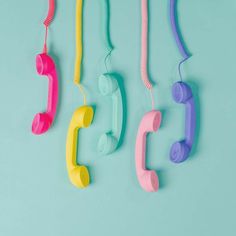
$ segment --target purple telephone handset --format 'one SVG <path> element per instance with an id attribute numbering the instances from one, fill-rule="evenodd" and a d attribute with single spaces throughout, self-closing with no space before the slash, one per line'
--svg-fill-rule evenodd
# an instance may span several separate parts
<path id="1" fill-rule="evenodd" d="M 182 41 L 182 38 L 178 29 L 176 19 L 176 4 L 177 0 L 170 0 L 170 18 L 172 30 L 178 47 L 183 59 L 179 64 L 179 67 L 178 67 L 181 80 L 175 83 L 172 88 L 172 95 L 174 100 L 178 103 L 185 104 L 186 108 L 185 132 L 185 139 L 181 141 L 175 142 L 172 146 L 170 152 L 170 158 L 172 162 L 177 163 L 181 163 L 187 159 L 191 151 L 194 140 L 196 124 L 196 113 L 193 95 L 191 88 L 186 83 L 182 82 L 181 69 L 180 67 L 183 62 L 187 60 L 190 56 Z"/>
<path id="2" fill-rule="evenodd" d="M 170 156 L 171 161 L 178 163 L 185 161 L 188 157 L 193 145 L 195 132 L 196 124 L 196 113 L 194 100 L 193 95 L 191 89 L 186 83 L 182 82 L 177 82 L 173 85 L 172 90 L 172 95 L 175 102 L 185 104 L 186 114 L 185 113 L 186 118 L 185 123 L 185 138 L 184 140 L 175 142 L 171 147 Z"/>

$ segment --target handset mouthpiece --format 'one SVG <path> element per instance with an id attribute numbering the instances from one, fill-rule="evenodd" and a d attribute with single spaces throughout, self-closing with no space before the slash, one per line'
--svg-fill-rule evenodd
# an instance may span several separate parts
<path id="1" fill-rule="evenodd" d="M 50 127 L 52 123 L 52 120 L 50 116 L 46 113 L 40 113 L 36 114 L 33 120 L 32 125 L 32 132 L 37 135 L 43 134 L 43 133 L 47 132 Z"/>

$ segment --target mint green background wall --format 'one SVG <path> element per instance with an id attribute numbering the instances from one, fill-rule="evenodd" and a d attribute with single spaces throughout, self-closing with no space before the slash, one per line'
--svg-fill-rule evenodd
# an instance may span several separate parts
<path id="1" fill-rule="evenodd" d="M 85 0 L 84 37 L 85 46 L 83 82 L 89 95 L 89 103 L 96 104 L 96 115 L 93 125 L 87 131 L 81 131 L 79 157 L 81 162 L 90 166 L 93 182 L 91 186 L 85 190 L 76 189 L 68 181 L 65 160 L 65 143 L 68 124 L 74 110 L 82 104 L 82 98 L 73 82 L 74 46 L 74 19 L 75 1 L 66 1 L 58 0 L 56 16 L 49 33 L 50 51 L 56 58 L 60 74 L 60 101 L 57 120 L 49 133 L 39 137 L 33 136 L 30 131 L 31 122 L 35 113 L 44 109 L 47 95 L 47 79 L 37 76 L 35 68 L 35 55 L 41 51 L 44 34 L 42 22 L 47 10 L 47 1 L 36 1 L 0 0 L 0 74 L 1 78 L 0 95 L 1 106 L 0 127 L 0 235 L 9 236 L 39 236 L 43 235 L 52 236 L 82 236 L 159 235 L 166 236 L 175 235 L 208 236 L 235 235 L 236 190 L 235 186 L 236 170 L 235 147 L 236 111 L 235 101 L 236 71 L 236 0 L 207 0 L 179 0 L 179 18 L 184 37 L 190 50 L 194 56 L 184 65 L 184 79 L 191 82 L 200 104 L 200 126 L 198 134 L 198 144 L 195 149 L 195 155 L 188 161 L 180 165 L 173 165 L 168 159 L 168 154 L 171 144 L 183 135 L 184 108 L 172 101 L 170 92 L 172 83 L 177 80 L 176 65 L 181 58 L 172 37 L 168 16 L 168 0 L 160 1 L 150 0 L 151 16 L 150 31 L 150 73 L 153 80 L 159 84 L 155 88 L 155 97 L 158 107 L 164 111 L 163 125 L 158 134 L 150 135 L 149 144 L 148 166 L 159 170 L 161 181 L 161 188 L 159 192 L 150 194 L 142 191 L 136 179 L 134 157 L 134 147 L 137 128 L 143 114 L 150 109 L 150 99 L 141 82 L 139 69 L 140 43 L 140 0 L 111 0 L 111 35 L 115 49 L 111 59 L 111 70 L 119 73 L 123 76 L 127 93 L 127 103 L 128 113 L 126 134 L 122 148 L 111 156 L 101 158 L 96 151 L 96 143 L 100 134 L 110 127 L 111 105 L 108 100 L 100 96 L 97 89 L 97 78 L 104 70 L 103 60 L 106 50 L 103 38 L 100 0 Z"/>

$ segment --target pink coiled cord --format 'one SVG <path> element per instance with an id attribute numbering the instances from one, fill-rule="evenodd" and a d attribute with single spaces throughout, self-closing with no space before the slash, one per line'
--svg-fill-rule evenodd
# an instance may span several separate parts
<path id="1" fill-rule="evenodd" d="M 147 89 L 150 90 L 151 93 L 152 107 L 154 110 L 154 100 L 152 92 L 152 88 L 153 86 L 148 77 L 148 71 L 147 67 L 148 59 L 148 3 L 147 1 L 149 0 L 141 0 L 142 6 L 142 26 L 141 45 L 141 76 L 144 84 Z"/>
<path id="2" fill-rule="evenodd" d="M 44 19 L 44 24 L 46 28 L 45 37 L 44 43 L 44 47 L 43 52 L 46 53 L 47 53 L 47 40 L 48 32 L 48 28 L 52 21 L 54 16 L 55 10 L 55 0 L 49 0 L 49 8 L 47 16 L 45 20 Z"/>
<path id="3" fill-rule="evenodd" d="M 49 26 L 53 19 L 55 10 L 55 0 L 49 0 L 49 7 L 48 14 L 44 22 L 44 24 L 47 28 Z"/>

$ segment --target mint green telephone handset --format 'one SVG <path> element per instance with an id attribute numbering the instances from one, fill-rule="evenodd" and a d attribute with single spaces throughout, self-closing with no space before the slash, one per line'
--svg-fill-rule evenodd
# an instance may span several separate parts
<path id="1" fill-rule="evenodd" d="M 112 99 L 113 108 L 112 117 L 112 129 L 106 133 L 102 134 L 98 142 L 98 151 L 104 155 L 109 154 L 115 151 L 118 147 L 120 141 L 123 123 L 123 104 L 121 92 L 118 82 L 114 76 L 110 74 L 107 73 L 100 76 L 98 82 L 100 93 L 104 96 L 110 96 Z"/>

